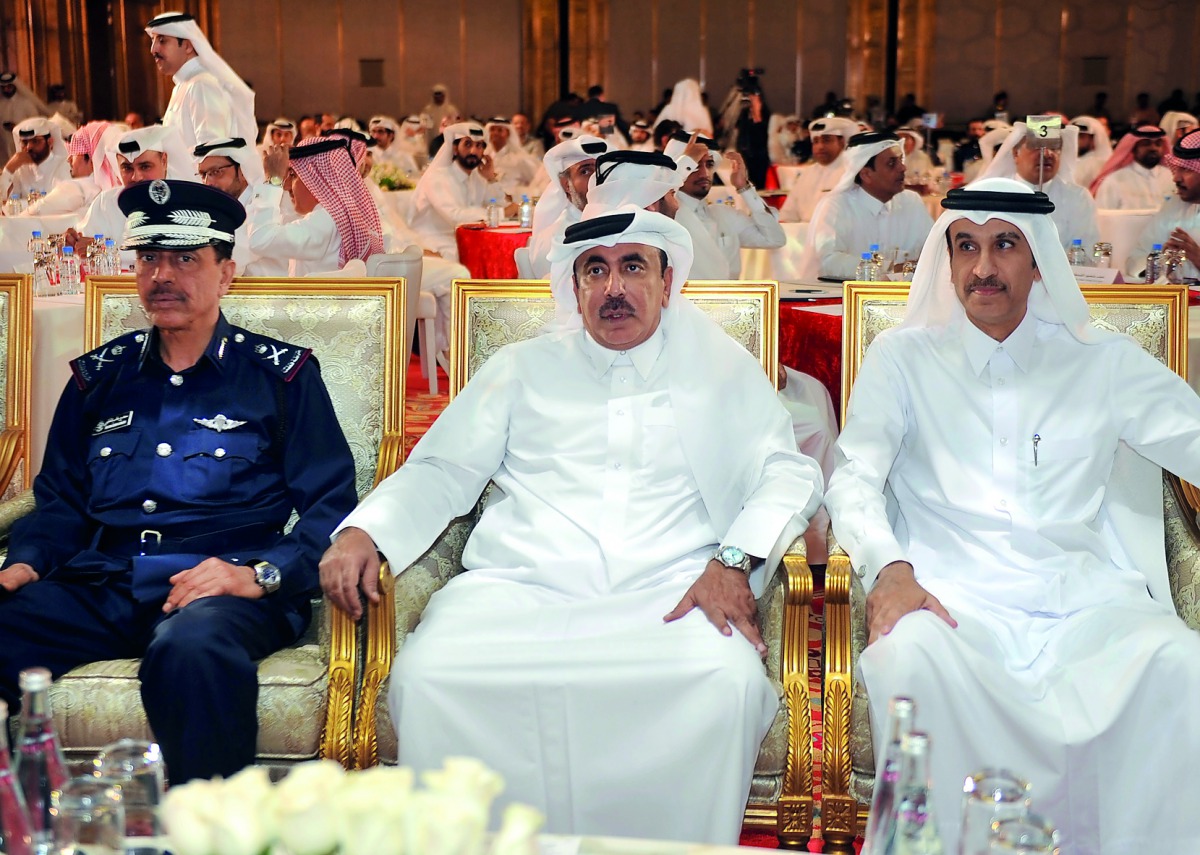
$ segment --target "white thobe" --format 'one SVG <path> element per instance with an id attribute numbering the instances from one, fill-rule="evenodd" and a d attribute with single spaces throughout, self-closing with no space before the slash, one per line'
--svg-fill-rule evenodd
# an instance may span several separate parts
<path id="1" fill-rule="evenodd" d="M 384 163 L 392 165 L 404 172 L 412 179 L 419 178 L 420 170 L 412 155 L 400 145 L 394 143 L 386 149 L 377 146 L 372 152 L 375 163 Z"/>
<path id="2" fill-rule="evenodd" d="M 528 185 L 536 175 L 541 162 L 533 159 L 517 146 L 509 143 L 500 152 L 489 151 L 493 158 L 499 180 L 505 191 L 513 200 L 519 202 L 522 194 L 527 194 Z"/>
<path id="3" fill-rule="evenodd" d="M 68 179 L 57 183 L 53 189 L 26 210 L 25 215 L 42 217 L 76 213 L 82 213 L 101 191 L 91 175 L 78 179 Z"/>
<path id="4" fill-rule="evenodd" d="M 1200 637 L 1176 618 L 1171 604 L 1150 599 L 1144 573 L 1123 561 L 1107 537 L 1101 507 L 1112 478 L 1119 442 L 1191 480 L 1200 477 L 1200 398 L 1180 379 L 1130 341 L 1088 346 L 1078 342 L 1060 325 L 1042 322 L 1029 313 L 1014 333 L 1000 344 L 963 319 L 943 327 L 894 331 L 877 338 L 866 355 L 837 448 L 837 467 L 825 499 L 837 537 L 869 590 L 880 569 L 895 560 L 911 562 L 919 582 L 960 622 L 955 630 L 926 611 L 908 615 L 861 656 L 859 669 L 869 691 L 877 745 L 883 738 L 889 698 L 899 693 L 915 698 L 923 729 L 933 734 L 932 770 L 936 811 L 946 849 L 955 851 L 962 783 L 967 774 L 986 766 L 1008 767 L 1031 782 L 1037 808 L 1064 832 L 1064 855 L 1165 851 L 1200 852 L 1200 819 L 1177 806 L 1200 800 L 1200 782 L 1193 769 L 1200 747 L 1194 712 L 1200 702 Z M 885 505 L 884 480 L 894 496 L 897 524 L 893 532 Z"/>
<path id="5" fill-rule="evenodd" d="M 422 241 L 424 248 L 437 252 L 445 258 L 458 261 L 458 253 L 455 232 L 458 225 L 486 220 L 486 206 L 491 198 L 503 205 L 504 191 L 501 184 L 487 181 L 474 170 L 468 172 L 452 162 L 447 168 L 428 170 L 419 180 L 413 197 L 410 224 Z M 418 208 L 424 202 L 424 208 Z"/>
<path id="6" fill-rule="evenodd" d="M 540 138 L 535 135 L 531 135 L 527 140 L 520 144 L 522 149 L 536 161 L 540 163 L 545 153 L 545 148 L 543 143 Z"/>
<path id="7" fill-rule="evenodd" d="M 527 245 L 530 264 L 534 277 L 538 279 L 549 279 L 551 266 L 549 258 L 549 253 L 556 238 L 561 238 L 569 226 L 581 221 L 583 212 L 570 204 L 550 226 L 533 232 L 529 244 Z"/>
<path id="8" fill-rule="evenodd" d="M 408 155 L 417 166 L 418 171 L 413 174 L 414 178 L 422 172 L 429 163 L 429 151 L 427 142 L 423 132 L 419 132 L 415 135 L 410 137 L 402 130 L 393 145 Z"/>
<path id="9" fill-rule="evenodd" d="M 75 228 L 82 237 L 92 238 L 98 234 L 114 240 L 117 246 L 121 245 L 127 218 L 118 205 L 118 196 L 125 189 L 122 185 L 99 192 L 85 210 L 83 217 Z M 127 270 L 132 269 L 135 253 L 131 250 L 120 250 L 121 268 Z"/>
<path id="10" fill-rule="evenodd" d="M 1146 266 L 1146 258 L 1155 244 L 1165 245 L 1176 228 L 1181 228 L 1188 232 L 1194 240 L 1200 241 L 1200 204 L 1183 202 L 1177 195 L 1165 203 L 1144 227 L 1136 243 L 1122 265 L 1125 281 L 1142 282 Z M 1200 279 L 1200 271 L 1189 261 L 1184 260 L 1183 277 L 1194 280 Z"/>
<path id="11" fill-rule="evenodd" d="M 1157 165 L 1152 169 L 1148 169 L 1133 161 L 1126 166 L 1113 172 L 1104 179 L 1095 195 L 1097 207 L 1101 209 L 1147 210 L 1158 209 L 1176 193 L 1171 171 L 1162 165 Z"/>
<path id="12" fill-rule="evenodd" d="M 189 155 L 198 144 L 241 136 L 238 132 L 235 113 L 229 102 L 230 97 L 218 79 L 204 68 L 199 59 L 194 57 L 183 64 L 173 77 L 175 85 L 162 120 L 163 125 L 178 128 Z M 248 141 L 253 142 L 253 136 Z"/>
<path id="13" fill-rule="evenodd" d="M 249 250 L 255 255 L 272 259 L 288 259 L 288 276 L 297 277 L 340 270 L 342 266 L 339 259 L 341 238 L 333 219 L 323 206 L 318 205 L 309 213 L 291 222 L 281 222 L 280 206 L 283 190 L 270 184 L 257 186 L 255 196 L 247 212 L 247 227 Z"/>
<path id="14" fill-rule="evenodd" d="M 550 832 L 736 842 L 755 760 L 778 701 L 751 646 L 740 635 L 722 636 L 696 610 L 672 624 L 661 621 L 704 570 L 718 542 L 739 544 L 751 555 L 776 551 L 789 521 L 816 509 L 816 464 L 795 452 L 786 418 L 766 389 L 753 400 L 766 403 L 758 436 L 745 437 L 752 446 L 765 440 L 773 450 L 728 529 L 715 526 L 685 451 L 693 424 L 679 406 L 670 382 L 663 323 L 655 336 L 628 352 L 606 351 L 579 329 L 507 346 L 492 356 L 416 447 L 404 466 L 375 490 L 342 524 L 366 529 L 394 568 L 402 568 L 421 554 L 451 518 L 469 510 L 490 478 L 498 488 L 466 545 L 463 572 L 434 595 L 394 665 L 389 702 L 399 729 L 400 761 L 419 770 L 439 766 L 446 755 L 477 755 L 506 779 L 505 799 L 529 803 L 546 813 Z M 738 368 L 748 388 L 764 379 L 749 360 Z M 757 570 L 750 581 L 756 591 L 764 573 Z"/>
<path id="15" fill-rule="evenodd" d="M 1102 156 L 1094 150 L 1079 156 L 1074 165 L 1073 174 L 1074 182 L 1085 189 L 1089 189 L 1091 185 L 1099 174 L 1108 158 Z"/>
<path id="16" fill-rule="evenodd" d="M 906 255 L 907 259 L 916 260 L 933 225 L 932 219 L 919 195 L 909 190 L 902 191 L 886 203 L 879 201 L 857 185 L 845 191 L 829 194 L 817 205 L 809 230 L 809 244 L 801 265 L 802 278 L 810 279 L 818 276 L 843 279 L 853 279 L 862 254 L 877 243 L 885 252 L 895 248 Z"/>
<path id="17" fill-rule="evenodd" d="M 675 218 L 677 223 L 685 227 L 692 236 L 694 255 L 690 278 L 694 280 L 737 280 L 741 271 L 741 248 L 780 248 L 786 244 L 786 236 L 773 209 L 766 205 L 752 185 L 739 194 L 750 213 L 746 214 L 729 205 L 709 203 L 680 191 L 675 194 L 680 207 Z"/>
<path id="18" fill-rule="evenodd" d="M 13 192 L 24 198 L 30 191 L 35 190 L 46 195 L 59 184 L 71 180 L 70 166 L 65 151 L 60 151 L 56 145 L 41 164 L 27 163 L 12 172 L 5 169 L 0 171 L 0 199 L 8 199 Z"/>
<path id="19" fill-rule="evenodd" d="M 837 184 L 844 172 L 845 164 L 843 155 L 839 155 L 834 161 L 827 165 L 814 162 L 800 169 L 791 186 L 786 200 L 780 212 L 780 222 L 810 222 L 817 205 Z"/>
<path id="20" fill-rule="evenodd" d="M 1074 239 L 1080 239 L 1084 248 L 1090 256 L 1095 243 L 1101 240 L 1096 215 L 1097 204 L 1086 190 L 1057 176 L 1043 185 L 1042 189 L 1056 208 L 1050 215 L 1057 229 L 1062 246 L 1066 249 L 1070 247 Z M 1014 180 L 1020 181 L 1033 190 L 1038 187 L 1015 175 Z"/>
<path id="21" fill-rule="evenodd" d="M 12 127 L 26 119 L 44 115 L 37 103 L 18 90 L 10 99 L 0 95 L 0 156 L 6 162 L 15 152 L 15 142 L 11 133 Z"/>
<path id="22" fill-rule="evenodd" d="M 290 259 L 284 255 L 262 255 L 251 248 L 250 236 L 251 222 L 268 223 L 281 221 L 280 194 L 276 192 L 259 204 L 255 204 L 261 194 L 268 193 L 269 185 L 248 184 L 238 199 L 247 213 L 247 218 L 235 232 L 233 259 L 237 264 L 237 276 L 284 277 L 289 275 Z"/>

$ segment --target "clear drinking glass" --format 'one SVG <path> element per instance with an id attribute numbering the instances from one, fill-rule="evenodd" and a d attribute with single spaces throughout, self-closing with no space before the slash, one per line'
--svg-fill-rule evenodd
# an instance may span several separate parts
<path id="1" fill-rule="evenodd" d="M 120 789 L 111 781 L 93 776 L 83 776 L 70 779 L 51 795 L 51 812 L 54 852 L 59 855 L 121 855 L 124 851 L 124 814 Z"/>
<path id="2" fill-rule="evenodd" d="M 986 768 L 966 778 L 963 788 L 962 819 L 959 847 L 959 855 L 988 855 L 989 837 L 992 824 L 997 821 L 1024 817 L 1029 812 L 1031 784 L 1005 769 Z"/>
<path id="3" fill-rule="evenodd" d="M 1029 812 L 1024 818 L 999 820 L 993 823 L 990 834 L 990 847 L 987 851 L 989 855 L 1059 855 L 1060 836 L 1056 828 L 1043 817 Z"/>
<path id="4" fill-rule="evenodd" d="M 165 838 L 158 816 L 158 809 L 165 791 L 166 769 L 158 743 L 126 738 L 106 746 L 94 761 L 94 775 L 115 783 L 120 789 L 124 806 L 124 827 L 128 855 L 156 853 L 163 851 Z"/>

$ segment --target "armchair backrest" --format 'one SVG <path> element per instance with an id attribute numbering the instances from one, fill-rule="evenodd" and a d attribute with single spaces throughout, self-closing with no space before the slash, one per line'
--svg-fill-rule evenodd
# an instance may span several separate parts
<path id="1" fill-rule="evenodd" d="M 554 318 L 555 308 L 548 281 L 543 280 L 456 280 L 452 286 L 450 396 L 454 397 L 481 366 L 502 346 L 535 337 Z M 760 361 L 773 384 L 777 383 L 778 351 L 778 285 L 774 282 L 746 282 L 688 281 L 681 291 Z"/>
<path id="2" fill-rule="evenodd" d="M 406 365 L 402 364 L 404 315 L 403 279 L 273 279 L 237 278 L 221 303 L 229 323 L 313 350 L 340 423 L 354 457 L 360 497 L 399 466 L 403 452 L 403 408 Z M 93 277 L 88 280 L 85 307 L 85 348 L 89 350 L 119 335 L 147 327 L 132 277 Z"/>
<path id="3" fill-rule="evenodd" d="M 30 441 L 31 372 L 32 358 L 32 284 L 28 275 L 2 275 L 0 279 L 0 418 L 4 419 L 0 427 L 0 499 L 8 499 L 29 487 L 32 481 L 28 472 Z"/>
<path id="4" fill-rule="evenodd" d="M 1093 324 L 1104 329 L 1130 335 L 1150 354 L 1187 380 L 1187 354 L 1188 304 L 1186 287 L 1178 285 L 1139 286 L 1084 285 L 1081 289 L 1088 304 Z M 878 334 L 900 324 L 907 309 L 908 283 L 847 282 L 845 291 L 843 329 L 841 414 L 844 421 L 847 412 L 850 392 L 868 347 Z"/>

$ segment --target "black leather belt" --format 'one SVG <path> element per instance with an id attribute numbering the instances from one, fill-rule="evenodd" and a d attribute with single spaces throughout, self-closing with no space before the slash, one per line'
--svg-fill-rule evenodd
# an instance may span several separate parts
<path id="1" fill-rule="evenodd" d="M 103 527 L 95 539 L 93 548 L 105 554 L 121 557 L 137 555 L 163 555 L 177 553 L 197 553 L 217 555 L 254 549 L 263 549 L 272 545 L 282 533 L 277 526 L 265 523 L 253 523 L 224 529 L 187 534 L 177 531 L 166 531 L 150 528 Z"/>

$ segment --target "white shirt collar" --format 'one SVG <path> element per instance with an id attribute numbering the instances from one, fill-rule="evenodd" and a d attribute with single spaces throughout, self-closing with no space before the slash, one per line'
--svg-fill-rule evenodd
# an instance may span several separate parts
<path id="1" fill-rule="evenodd" d="M 899 194 L 887 202 L 883 202 L 866 191 L 859 185 L 854 185 L 857 192 L 861 203 L 871 215 L 876 216 L 891 210 L 891 203 Z"/>
<path id="2" fill-rule="evenodd" d="M 173 77 L 173 79 L 177 84 L 188 81 L 202 73 L 206 70 L 198 57 L 194 57 L 183 64 Z"/>
<path id="3" fill-rule="evenodd" d="M 972 369 L 977 376 L 982 372 L 996 351 L 1004 349 L 1022 372 L 1027 371 L 1032 359 L 1032 352 L 1037 336 L 1038 320 L 1027 307 L 1026 314 L 1016 329 L 1002 342 L 998 342 L 986 334 L 965 317 L 960 322 L 962 340 Z"/>
<path id="4" fill-rule="evenodd" d="M 583 338 L 583 350 L 596 372 L 596 377 L 602 377 L 620 357 L 624 356 L 631 360 L 640 377 L 646 380 L 663 351 L 665 342 L 664 325 L 662 321 L 648 340 L 628 350 L 616 350 L 604 347 L 598 343 L 584 329 Z"/>

